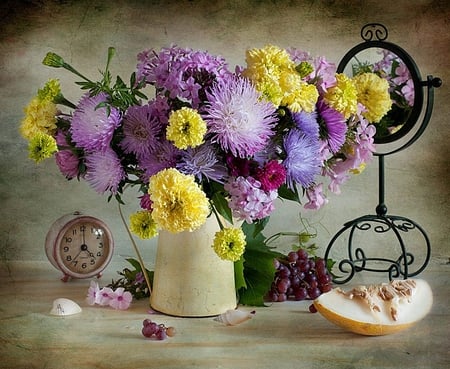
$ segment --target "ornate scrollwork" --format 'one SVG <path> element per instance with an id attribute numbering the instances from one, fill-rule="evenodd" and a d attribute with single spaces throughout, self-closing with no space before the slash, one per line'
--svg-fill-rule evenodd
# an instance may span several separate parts
<path id="1" fill-rule="evenodd" d="M 379 23 L 369 23 L 364 26 L 361 31 L 361 37 L 366 41 L 374 41 L 375 39 L 379 41 L 383 41 L 387 39 L 388 35 L 388 33 L 387 28 L 383 25 Z"/>

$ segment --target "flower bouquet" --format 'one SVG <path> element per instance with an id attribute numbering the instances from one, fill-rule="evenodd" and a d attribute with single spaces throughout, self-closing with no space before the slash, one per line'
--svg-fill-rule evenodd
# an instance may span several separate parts
<path id="1" fill-rule="evenodd" d="M 330 192 L 339 193 L 340 187 L 351 175 L 362 171 L 374 152 L 375 125 L 389 111 L 391 104 L 388 82 L 375 73 L 363 72 L 352 78 L 336 73 L 336 66 L 322 57 L 314 58 L 304 51 L 269 46 L 247 50 L 244 65 L 230 69 L 224 58 L 206 52 L 172 46 L 158 50 L 148 50 L 138 54 L 136 71 L 132 73 L 128 85 L 119 75 L 114 81 L 109 68 L 115 49 L 109 47 L 107 62 L 100 81 L 93 81 L 82 74 L 56 54 L 48 53 L 43 61 L 44 65 L 69 70 L 81 79 L 77 83 L 84 92 L 77 103 L 70 102 L 62 95 L 58 80 L 50 79 L 25 109 L 25 116 L 20 128 L 22 135 L 29 140 L 29 156 L 37 162 L 54 155 L 59 169 L 67 179 L 77 178 L 87 181 L 94 190 L 120 202 L 124 189 L 129 186 L 137 186 L 140 209 L 130 216 L 130 230 L 142 238 L 155 237 L 161 228 L 174 233 L 198 229 L 211 216 L 215 216 L 220 226 L 211 245 L 219 258 L 235 262 L 236 286 L 242 303 L 246 303 L 250 286 L 257 289 L 261 296 L 268 290 L 274 274 L 273 260 L 274 254 L 265 244 L 261 232 L 275 208 L 275 200 L 279 198 L 298 202 L 308 209 L 317 209 L 328 202 L 323 185 L 327 181 Z M 146 97 L 148 89 L 152 92 L 153 98 Z"/>

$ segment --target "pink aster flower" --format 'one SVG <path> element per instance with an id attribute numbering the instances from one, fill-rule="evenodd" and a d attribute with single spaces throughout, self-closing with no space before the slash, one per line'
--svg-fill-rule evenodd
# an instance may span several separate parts
<path id="1" fill-rule="evenodd" d="M 276 123 L 275 108 L 271 103 L 262 99 L 260 94 L 247 79 L 239 78 L 233 78 L 216 85 L 212 88 L 210 93 L 207 93 L 208 102 L 205 108 L 204 117 L 208 125 L 208 131 L 211 135 L 212 142 L 217 142 L 221 147 L 225 151 L 231 152 L 234 156 L 243 158 L 250 156 L 263 149 L 274 132 L 272 130 Z"/>
<path id="2" fill-rule="evenodd" d="M 270 215 L 274 209 L 274 202 L 278 195 L 277 191 L 272 191 L 266 192 L 261 189 L 261 183 L 255 179 L 251 177 L 246 178 L 242 177 L 238 177 L 231 180 L 224 186 L 225 190 L 229 192 L 230 196 L 230 200 L 229 205 L 235 217 L 240 220 L 244 220 L 248 223 L 251 223 L 255 220 L 264 218 Z"/>
<path id="3" fill-rule="evenodd" d="M 129 291 L 125 291 L 123 287 L 119 287 L 111 294 L 109 304 L 112 308 L 122 310 L 126 310 L 130 306 L 132 299 L 132 295 Z"/>
<path id="4" fill-rule="evenodd" d="M 102 152 L 98 151 L 86 154 L 85 162 L 87 169 L 85 176 L 85 180 L 93 187 L 95 191 L 101 194 L 109 190 L 112 194 L 116 194 L 120 183 L 125 177 L 125 172 L 117 155 L 113 149 L 107 149 Z"/>
<path id="5" fill-rule="evenodd" d="M 120 112 L 115 108 L 111 106 L 109 114 L 105 107 L 97 108 L 98 104 L 108 101 L 108 94 L 101 93 L 93 97 L 86 93 L 80 101 L 78 106 L 73 113 L 72 122 L 70 130 L 73 140 L 77 146 L 86 150 L 104 150 L 109 147 L 115 128 L 119 126 L 120 122 Z"/>
<path id="6" fill-rule="evenodd" d="M 56 163 L 58 167 L 61 172 L 67 179 L 71 179 L 77 177 L 79 174 L 79 167 L 80 161 L 77 155 L 76 155 L 70 150 L 61 150 L 56 153 L 55 156 Z"/>
<path id="7" fill-rule="evenodd" d="M 320 184 L 312 186 L 307 189 L 306 190 L 306 195 L 309 201 L 304 205 L 305 210 L 306 209 L 317 210 L 319 209 L 324 205 L 328 203 L 328 200 L 323 193 L 323 185 L 321 182 Z"/>

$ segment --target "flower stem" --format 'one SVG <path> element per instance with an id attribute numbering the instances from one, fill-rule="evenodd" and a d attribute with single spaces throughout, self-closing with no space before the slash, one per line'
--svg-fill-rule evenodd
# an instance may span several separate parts
<path id="1" fill-rule="evenodd" d="M 130 231 L 126 221 L 123 214 L 120 202 L 118 202 L 118 206 L 120 215 L 123 223 L 126 229 L 138 259 L 140 265 L 149 291 L 150 296 L 152 292 L 152 288 L 149 277 L 142 258 L 138 248 Z"/>

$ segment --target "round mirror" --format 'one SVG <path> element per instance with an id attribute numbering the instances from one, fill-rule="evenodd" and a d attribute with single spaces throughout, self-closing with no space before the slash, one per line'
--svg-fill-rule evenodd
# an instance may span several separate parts
<path id="1" fill-rule="evenodd" d="M 374 25 L 370 23 L 371 28 L 366 29 L 364 34 L 364 27 L 361 34 L 366 41 L 352 48 L 343 58 L 338 66 L 337 71 L 351 77 L 355 76 L 361 73 L 372 72 L 387 80 L 392 104 L 391 109 L 379 122 L 373 123 L 376 128 L 375 143 L 380 144 L 393 142 L 405 136 L 415 125 L 421 113 L 423 104 L 423 91 L 419 71 L 412 58 L 402 49 L 398 46 L 384 41 L 387 37 L 387 31 L 382 29 L 377 31 L 373 30 Z M 374 36 L 378 40 L 373 40 Z"/>

